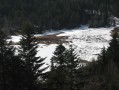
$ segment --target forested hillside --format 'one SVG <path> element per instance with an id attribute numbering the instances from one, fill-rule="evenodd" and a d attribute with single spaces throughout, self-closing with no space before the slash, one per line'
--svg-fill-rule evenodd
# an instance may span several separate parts
<path id="1" fill-rule="evenodd" d="M 38 43 L 36 42 L 36 38 L 34 38 L 33 29 L 30 24 L 26 24 L 23 29 L 22 39 L 21 40 L 18 48 L 17 49 L 10 45 L 11 43 L 6 42 L 6 36 L 1 30 L 0 35 L 0 90 L 119 90 L 119 39 L 117 33 L 116 33 L 112 36 L 112 40 L 110 41 L 108 49 L 103 48 L 101 54 L 99 54 L 97 61 L 94 60 L 91 62 L 86 61 L 82 60 L 79 56 L 78 58 L 75 52 L 75 48 L 72 47 L 72 45 L 67 49 L 62 45 L 60 44 L 57 46 L 52 57 L 50 61 L 51 65 L 48 66 L 50 67 L 42 67 L 42 66 L 47 63 L 44 63 L 45 58 L 37 57 L 35 56 L 38 52 Z M 80 66 L 82 62 L 86 62 L 87 64 L 83 66 L 84 65 Z M 47 68 L 50 68 L 50 70 L 46 72 L 45 72 Z M 16 54 L 16 51 L 18 51 L 18 54 Z"/>
<path id="2" fill-rule="evenodd" d="M 7 27 L 8 30 L 19 30 L 24 21 L 28 21 L 32 23 L 35 26 L 37 30 L 37 32 L 41 32 L 43 30 L 55 29 L 54 30 L 65 28 L 70 28 L 79 27 L 81 23 L 82 24 L 90 24 L 91 27 L 96 27 L 105 26 L 109 25 L 109 17 L 113 15 L 117 17 L 119 17 L 119 13 L 118 12 L 119 8 L 118 7 L 119 1 L 117 0 L 0 0 L 0 22 L 1 28 Z"/>
<path id="3" fill-rule="evenodd" d="M 119 21 L 119 0 L 0 0 L 0 90 L 119 90 L 119 28 L 116 22 L 117 18 Z M 50 58 L 44 55 L 47 53 Z M 47 33 L 38 34 L 45 31 Z M 96 56 L 96 58 L 92 58 L 92 56 Z M 77 29 L 78 26 L 81 29 Z M 98 28 L 102 26 L 104 28 Z"/>

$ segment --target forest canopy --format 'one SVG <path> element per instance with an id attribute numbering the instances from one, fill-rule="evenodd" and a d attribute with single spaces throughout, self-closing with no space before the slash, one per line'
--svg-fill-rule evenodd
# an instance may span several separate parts
<path id="1" fill-rule="evenodd" d="M 117 0 L 0 0 L 0 24 L 2 28 L 7 26 L 8 28 L 13 30 L 17 30 L 21 27 L 23 22 L 25 21 L 29 21 L 36 27 L 37 27 L 39 33 L 40 31 L 52 29 L 57 30 L 65 28 L 69 28 L 68 29 L 76 27 L 80 27 L 81 24 L 91 24 L 89 25 L 93 27 L 97 26 L 98 27 L 103 26 L 107 26 L 108 24 L 108 18 L 113 15 L 114 16 L 119 17 L 119 13 L 118 12 L 119 8 L 118 7 L 119 1 Z"/>

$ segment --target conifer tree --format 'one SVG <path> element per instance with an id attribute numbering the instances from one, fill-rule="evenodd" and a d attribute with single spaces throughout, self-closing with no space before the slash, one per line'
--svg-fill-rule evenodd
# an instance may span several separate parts
<path id="1" fill-rule="evenodd" d="M 65 51 L 64 55 L 66 56 L 64 56 L 66 63 L 66 69 L 67 77 L 66 81 L 68 86 L 65 86 L 69 89 L 67 90 L 76 90 L 79 88 L 77 87 L 78 85 L 77 86 L 78 82 L 77 80 L 79 80 L 78 74 L 79 64 L 80 58 L 77 58 L 76 52 L 74 50 L 72 46 L 71 45 L 69 49 Z"/>
<path id="2" fill-rule="evenodd" d="M 34 30 L 31 24 L 29 23 L 25 23 L 23 29 L 23 33 L 22 38 L 20 43 L 21 45 L 20 56 L 22 60 L 23 62 L 24 60 L 24 69 L 25 67 L 24 71 L 24 75 L 25 75 L 24 79 L 24 83 L 26 87 L 26 90 L 37 90 L 38 88 L 38 84 L 37 86 L 38 82 L 38 78 L 42 78 L 41 77 L 43 73 L 43 71 L 47 68 L 42 68 L 41 70 L 41 67 L 45 64 L 43 63 L 44 59 L 40 57 L 36 57 L 37 52 L 38 44 L 35 38 L 34 39 L 34 34 L 33 30 Z"/>
<path id="3" fill-rule="evenodd" d="M 108 53 L 108 58 L 109 60 L 113 60 L 113 62 L 116 62 L 114 63 L 119 64 L 119 43 L 117 39 L 118 39 L 117 34 L 118 33 L 115 33 L 112 38 L 111 42 L 108 44 L 110 45 L 107 51 L 108 52 L 107 55 Z"/>
<path id="4" fill-rule="evenodd" d="M 13 56 L 13 48 L 9 46 L 7 42 L 6 41 L 6 36 L 0 29 L 0 89 L 3 90 L 8 90 L 8 87 L 10 90 L 11 86 L 10 83 L 11 85 L 11 78 L 9 74 L 12 72 L 9 71 L 11 67 L 10 66 L 11 63 L 10 62 Z"/>
<path id="5" fill-rule="evenodd" d="M 48 82 L 51 89 L 52 90 L 56 90 L 54 89 L 58 90 L 62 90 L 60 89 L 65 90 L 64 88 L 65 82 L 65 75 L 66 71 L 65 73 L 65 67 L 64 63 L 65 63 L 64 59 L 64 55 L 65 47 L 64 46 L 60 44 L 61 45 L 57 46 L 56 51 L 55 49 L 54 55 L 51 60 L 51 70 L 49 74 L 49 78 Z"/>
<path id="6" fill-rule="evenodd" d="M 60 89 L 67 90 L 74 90 L 78 89 L 78 82 L 79 84 L 78 79 L 79 81 L 78 73 L 79 65 L 78 67 L 79 63 L 79 58 L 78 60 L 76 54 L 74 54 L 74 49 L 72 47 L 68 50 L 67 50 L 61 45 L 60 45 L 56 48 L 56 52 L 55 50 L 54 55 L 51 60 L 52 64 L 51 69 L 49 76 L 50 77 L 49 81 L 50 85 L 52 82 L 52 90 L 62 90 Z"/>
<path id="7" fill-rule="evenodd" d="M 101 66 L 99 67 L 103 68 L 100 70 L 105 70 L 106 65 L 110 64 L 109 63 L 109 61 L 107 59 L 107 53 L 105 49 L 106 48 L 103 48 L 101 53 L 98 57 L 98 62 Z"/>
<path id="8" fill-rule="evenodd" d="M 9 44 L 6 40 L 6 36 L 1 30 L 0 32 L 0 90 L 20 90 L 22 85 L 22 74 L 21 76 L 22 70 L 21 72 L 22 68 L 22 64 L 20 63 L 22 63 L 18 57 L 16 56 L 15 56 L 14 52 L 15 54 L 15 49 L 12 47 L 10 41 Z"/>
<path id="9" fill-rule="evenodd" d="M 6 90 L 6 86 L 5 73 L 5 68 L 6 70 L 5 65 L 5 53 L 6 49 L 5 44 L 5 36 L 1 30 L 0 32 L 0 89 L 2 90 Z"/>
<path id="10" fill-rule="evenodd" d="M 64 46 L 60 44 L 61 45 L 57 46 L 56 51 L 55 49 L 54 55 L 51 60 L 51 62 L 52 62 L 57 65 L 54 66 L 56 67 L 60 65 L 63 65 L 64 63 L 64 59 L 63 54 L 65 50 L 65 47 Z"/>

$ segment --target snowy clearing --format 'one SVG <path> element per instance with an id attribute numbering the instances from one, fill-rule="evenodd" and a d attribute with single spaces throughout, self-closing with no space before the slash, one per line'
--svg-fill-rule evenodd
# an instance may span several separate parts
<path id="1" fill-rule="evenodd" d="M 41 35 L 40 33 L 39 35 L 37 34 L 36 36 L 41 36 L 46 35 L 44 36 L 51 34 L 49 35 L 60 33 L 56 36 L 60 37 L 58 36 L 68 36 L 68 40 L 67 38 L 68 43 L 64 43 L 63 45 L 67 48 L 69 48 L 70 44 L 71 45 L 75 48 L 75 51 L 80 58 L 84 60 L 91 61 L 92 61 L 93 58 L 96 59 L 98 55 L 101 51 L 103 47 L 107 47 L 106 48 L 110 45 L 108 43 L 110 42 L 111 38 L 111 33 L 110 33 L 113 28 L 114 27 L 108 28 L 94 28 L 82 27 L 78 29 L 66 30 L 61 30 L 57 32 L 52 31 Z M 39 44 L 39 46 L 37 56 L 42 56 L 40 57 L 46 58 L 45 61 L 45 65 L 48 66 L 50 65 L 50 60 L 53 55 L 53 53 L 58 45 L 59 44 L 48 44 L 50 45 L 43 44 Z M 21 36 L 11 36 L 11 40 L 14 42 L 19 42 L 21 38 Z"/>
<path id="2" fill-rule="evenodd" d="M 62 34 L 58 35 L 59 36 L 69 36 L 68 41 L 70 42 L 68 43 L 74 46 L 76 51 L 78 55 L 81 59 L 91 61 L 92 59 L 96 59 L 98 55 L 98 53 L 99 55 L 103 47 L 107 48 L 109 45 L 109 43 L 111 39 L 110 33 L 113 28 L 88 28 L 84 29 L 78 29 L 70 31 L 67 31 Z"/>

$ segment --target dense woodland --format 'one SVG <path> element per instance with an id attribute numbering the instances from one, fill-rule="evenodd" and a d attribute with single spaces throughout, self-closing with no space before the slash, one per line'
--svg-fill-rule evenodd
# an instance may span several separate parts
<path id="1" fill-rule="evenodd" d="M 78 58 L 74 51 L 74 47 L 73 49 L 71 45 L 70 48 L 71 49 L 67 49 L 62 45 L 57 46 L 57 47 L 51 60 L 51 66 L 47 67 L 41 67 L 46 63 L 42 63 L 45 59 L 46 58 L 36 57 L 38 44 L 33 36 L 33 26 L 30 25 L 32 24 L 25 23 L 22 29 L 22 40 L 21 40 L 19 48 L 14 48 L 10 43 L 12 42 L 6 42 L 6 36 L 1 30 L 0 35 L 0 90 L 119 90 L 119 42 L 119 38 L 118 38 L 116 33 L 111 37 L 113 37 L 109 44 L 110 45 L 107 50 L 103 47 L 102 52 L 99 56 L 97 61 L 94 60 L 85 66 L 80 68 L 79 64 L 81 60 L 82 59 Z M 50 68 L 50 71 L 46 72 L 44 71 L 48 68 Z M 15 53 L 16 49 L 19 53 L 17 54 Z"/>
<path id="2" fill-rule="evenodd" d="M 90 27 L 101 27 L 114 25 L 115 23 L 114 21 L 110 21 L 110 17 L 119 17 L 119 0 L 0 0 L 0 90 L 119 90 L 119 38 L 116 33 L 112 36 L 112 40 L 110 41 L 108 49 L 103 48 L 101 53 L 98 57 L 98 60 L 94 60 L 84 67 L 80 67 L 79 64 L 81 60 L 74 52 L 74 48 L 70 47 L 70 49 L 67 49 L 61 44 L 57 47 L 51 60 L 51 65 L 48 67 L 41 67 L 45 64 L 44 62 L 45 58 L 36 57 L 37 52 L 38 44 L 35 37 L 34 38 L 34 33 L 40 33 L 46 30 L 51 30 L 49 29 L 57 30 L 65 28 L 69 29 L 79 27 L 83 24 L 89 24 Z M 12 44 L 12 42 L 7 42 L 6 39 L 7 35 L 17 31 L 22 34 L 22 38 L 17 49 Z M 44 71 L 50 68 L 50 71 L 46 72 Z M 110 22 L 113 23 L 114 24 L 110 24 Z"/>
<path id="3" fill-rule="evenodd" d="M 0 0 L 0 24 L 1 28 L 6 29 L 7 29 L 10 31 L 21 30 L 22 23 L 25 21 L 30 21 L 36 28 L 37 33 L 40 33 L 45 30 L 51 30 L 49 29 L 57 30 L 66 28 L 70 29 L 71 28 L 80 27 L 81 24 L 88 24 L 92 27 L 98 27 L 105 26 L 109 26 L 109 17 L 114 16 L 119 17 L 119 12 L 118 14 L 119 8 L 118 9 L 119 0 Z"/>

